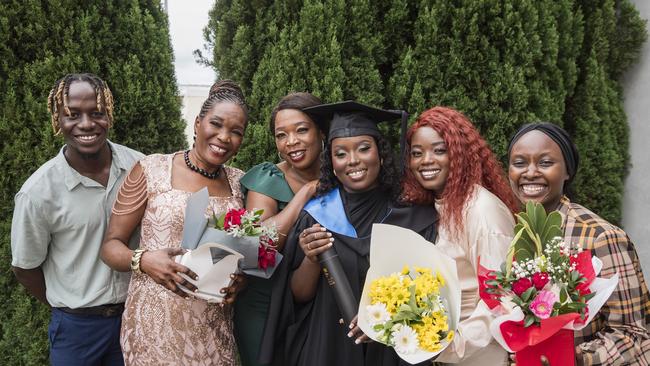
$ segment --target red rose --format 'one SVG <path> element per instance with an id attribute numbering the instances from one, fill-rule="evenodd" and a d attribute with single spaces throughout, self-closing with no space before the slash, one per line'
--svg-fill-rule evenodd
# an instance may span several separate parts
<path id="1" fill-rule="evenodd" d="M 513 283 L 512 287 L 512 291 L 518 296 L 520 296 L 533 285 L 532 281 L 528 278 L 524 277 L 519 279 Z"/>
<path id="2" fill-rule="evenodd" d="M 224 219 L 224 230 L 228 230 L 233 226 L 237 226 L 241 225 L 241 216 L 247 211 L 243 208 L 238 210 L 236 209 L 232 209 L 227 212 Z"/>
<path id="3" fill-rule="evenodd" d="M 532 281 L 534 285 L 537 290 L 542 290 L 547 283 L 549 282 L 549 277 L 548 273 L 544 272 L 536 272 L 532 277 Z"/>
<path id="4" fill-rule="evenodd" d="M 276 251 L 272 248 L 268 248 L 263 245 L 260 245 L 258 251 L 258 267 L 265 270 L 269 267 L 275 266 L 275 255 Z"/>

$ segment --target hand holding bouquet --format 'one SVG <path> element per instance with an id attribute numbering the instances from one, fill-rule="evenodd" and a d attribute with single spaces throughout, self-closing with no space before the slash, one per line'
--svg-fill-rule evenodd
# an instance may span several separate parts
<path id="1" fill-rule="evenodd" d="M 409 363 L 415 364 L 432 358 L 442 351 L 452 340 L 460 315 L 460 286 L 458 281 L 455 261 L 444 254 L 434 245 L 411 230 L 391 225 L 375 224 L 372 231 L 370 253 L 370 267 L 368 271 L 359 306 L 358 325 L 369 338 L 394 348 L 398 356 Z"/>
<path id="2" fill-rule="evenodd" d="M 517 364 L 527 364 L 543 355 L 549 357 L 551 364 L 573 365 L 573 331 L 581 329 L 590 321 L 607 299 L 617 284 L 618 275 L 606 280 L 595 277 L 603 266 L 598 258 L 592 258 L 589 251 L 583 251 L 579 243 L 566 243 L 562 238 L 561 224 L 562 218 L 558 211 L 547 214 L 540 203 L 527 202 L 526 211 L 518 214 L 514 237 L 505 262 L 499 271 L 491 272 L 479 267 L 479 282 L 481 286 L 481 296 L 487 304 L 501 315 L 491 324 L 491 330 L 496 340 L 507 350 L 516 352 Z"/>
<path id="3" fill-rule="evenodd" d="M 207 189 L 203 188 L 189 197 L 186 209 L 182 243 L 182 247 L 188 250 L 184 255 L 176 257 L 176 261 L 192 269 L 199 277 L 198 281 L 185 278 L 197 287 L 198 291 L 187 293 L 214 302 L 221 302 L 224 296 L 218 291 L 231 285 L 230 274 L 241 272 L 255 277 L 270 278 L 283 257 L 277 252 L 275 243 L 278 239 L 277 229 L 273 226 L 260 225 L 262 210 L 248 211 L 244 209 L 231 209 L 219 216 L 213 215 L 211 223 L 205 216 L 209 201 Z"/>

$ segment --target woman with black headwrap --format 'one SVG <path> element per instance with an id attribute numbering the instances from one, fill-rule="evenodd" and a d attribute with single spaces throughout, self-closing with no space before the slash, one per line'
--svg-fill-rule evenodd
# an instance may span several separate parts
<path id="1" fill-rule="evenodd" d="M 620 277 L 618 286 L 600 311 L 588 326 L 574 334 L 576 349 L 576 360 L 578 365 L 650 365 L 650 337 L 648 331 L 650 308 L 650 298 L 634 245 L 623 230 L 611 224 L 586 208 L 570 201 L 570 185 L 578 170 L 579 158 L 577 149 L 566 131 L 551 123 L 536 123 L 523 126 L 510 141 L 508 152 L 510 185 L 522 204 L 531 201 L 542 203 L 547 212 L 559 210 L 563 218 L 564 242 L 577 243 L 604 262 L 600 275 L 607 278 L 618 272 Z"/>

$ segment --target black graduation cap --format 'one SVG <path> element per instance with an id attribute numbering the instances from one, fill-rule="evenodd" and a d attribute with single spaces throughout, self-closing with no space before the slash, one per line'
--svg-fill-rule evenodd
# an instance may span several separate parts
<path id="1" fill-rule="evenodd" d="M 401 133 L 400 146 L 403 151 L 404 147 L 408 116 L 407 112 L 400 110 L 385 110 L 369 106 L 353 101 L 345 101 L 329 104 L 324 104 L 303 109 L 304 112 L 316 120 L 320 121 L 319 124 L 324 125 L 329 122 L 328 144 L 334 139 L 342 137 L 351 137 L 363 135 L 368 135 L 378 138 L 380 134 L 377 124 L 385 121 L 389 121 L 401 118 Z"/>

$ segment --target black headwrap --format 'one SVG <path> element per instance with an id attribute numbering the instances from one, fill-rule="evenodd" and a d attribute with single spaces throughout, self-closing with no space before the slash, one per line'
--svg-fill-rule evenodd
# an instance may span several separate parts
<path id="1" fill-rule="evenodd" d="M 564 186 L 565 193 L 570 183 L 571 183 L 577 172 L 579 161 L 579 154 L 576 146 L 567 132 L 557 125 L 550 123 L 530 123 L 521 127 L 512 138 L 509 143 L 508 150 L 508 158 L 510 157 L 513 146 L 523 135 L 531 131 L 536 130 L 542 132 L 552 139 L 561 149 L 569 177 Z"/>

